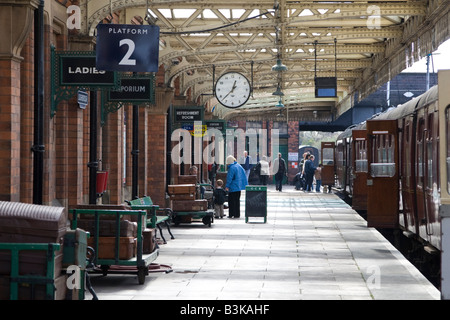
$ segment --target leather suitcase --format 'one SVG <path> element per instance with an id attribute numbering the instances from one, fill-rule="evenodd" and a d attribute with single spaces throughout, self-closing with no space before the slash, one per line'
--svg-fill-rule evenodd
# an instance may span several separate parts
<path id="1" fill-rule="evenodd" d="M 208 203 L 206 199 L 200 199 L 196 200 L 176 200 L 172 201 L 172 210 L 175 211 L 182 211 L 186 212 L 191 211 L 206 211 L 207 209 Z"/>
<path id="2" fill-rule="evenodd" d="M 178 178 L 178 184 L 197 184 L 197 176 L 195 175 L 179 175 Z"/>
<path id="3" fill-rule="evenodd" d="M 46 286 L 42 284 L 19 283 L 18 288 L 18 300 L 46 300 Z M 55 290 L 54 294 L 51 298 L 54 300 L 65 300 L 66 296 L 67 288 L 66 279 L 67 281 L 67 275 L 62 275 L 54 278 L 54 284 Z M 10 300 L 10 276 L 0 276 L 0 300 Z"/>
<path id="4" fill-rule="evenodd" d="M 196 185 L 194 184 L 179 184 L 177 185 L 168 185 L 168 192 L 170 195 L 177 194 L 195 194 L 196 190 Z"/>
<path id="5" fill-rule="evenodd" d="M 116 233 L 116 222 L 113 220 L 106 220 L 100 219 L 99 224 L 99 236 L 104 237 L 114 237 Z M 124 221 L 120 221 L 120 237 L 137 237 L 137 222 L 133 222 L 126 220 L 122 220 Z M 81 219 L 77 221 L 77 227 L 86 231 L 90 232 L 92 236 L 94 235 L 95 225 L 95 220 L 89 220 Z"/>
<path id="6" fill-rule="evenodd" d="M 172 194 L 171 196 L 170 194 L 170 199 L 173 200 L 194 200 L 196 199 L 195 194 Z"/>
<path id="7" fill-rule="evenodd" d="M 156 248 L 157 239 L 156 238 L 156 229 L 154 228 L 145 228 L 143 232 L 143 254 L 149 254 L 153 252 Z"/>
<path id="8" fill-rule="evenodd" d="M 100 259 L 115 259 L 115 237 L 98 237 L 99 241 L 97 256 Z M 135 238 L 131 237 L 120 237 L 119 243 L 119 260 L 128 260 L 136 255 L 136 247 Z M 95 243 L 94 238 L 88 238 L 88 246 L 89 246 L 95 249 Z"/>
<path id="9" fill-rule="evenodd" d="M 42 251 L 22 250 L 19 254 L 19 274 L 22 275 L 33 274 L 43 276 L 45 276 L 47 272 L 47 253 Z M 9 250 L 0 250 L 0 275 L 9 275 L 11 271 L 11 254 Z M 61 273 L 63 261 L 63 249 L 55 252 L 54 263 L 55 276 Z"/>

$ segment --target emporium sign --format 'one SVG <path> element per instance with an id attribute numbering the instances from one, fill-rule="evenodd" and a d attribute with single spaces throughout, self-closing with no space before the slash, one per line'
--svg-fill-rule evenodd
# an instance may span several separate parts
<path id="1" fill-rule="evenodd" d="M 121 78 L 121 84 L 117 90 L 113 90 L 109 91 L 108 101 L 127 102 L 135 102 L 148 103 L 153 100 L 153 92 L 152 79 L 148 77 L 148 78 Z"/>

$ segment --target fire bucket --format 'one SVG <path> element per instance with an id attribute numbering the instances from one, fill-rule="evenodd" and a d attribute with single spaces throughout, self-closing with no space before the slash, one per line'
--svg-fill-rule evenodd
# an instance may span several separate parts
<path id="1" fill-rule="evenodd" d="M 96 190 L 97 194 L 102 194 L 106 191 L 108 172 L 106 171 L 97 171 L 96 186 Z"/>

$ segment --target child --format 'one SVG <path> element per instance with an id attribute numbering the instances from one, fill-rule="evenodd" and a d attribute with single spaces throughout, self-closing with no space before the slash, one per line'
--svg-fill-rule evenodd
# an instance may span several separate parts
<path id="1" fill-rule="evenodd" d="M 214 196 L 214 212 L 215 218 L 223 218 L 224 216 L 224 204 L 226 196 L 226 192 L 225 191 L 222 187 L 223 185 L 223 181 L 219 178 L 216 182 L 216 187 L 213 194 Z"/>
<path id="2" fill-rule="evenodd" d="M 314 174 L 314 175 L 316 182 L 316 192 L 320 192 L 321 182 L 321 173 L 323 165 L 321 164 L 320 163 L 316 170 Z"/>

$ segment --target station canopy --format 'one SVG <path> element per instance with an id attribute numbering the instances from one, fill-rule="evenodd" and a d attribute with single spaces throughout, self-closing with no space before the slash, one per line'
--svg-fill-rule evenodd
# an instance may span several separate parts
<path id="1" fill-rule="evenodd" d="M 174 88 L 174 82 L 179 81 L 181 95 L 188 95 L 198 104 L 204 104 L 218 118 L 231 120 L 274 120 L 279 119 L 329 121 L 338 117 L 416 61 L 437 49 L 439 45 L 449 38 L 449 10 L 450 4 L 449 0 L 313 1 L 265 0 L 259 1 L 223 0 L 156 0 L 104 1 L 87 1 L 89 15 L 86 31 L 93 36 L 96 25 L 111 12 L 119 13 L 123 23 L 154 24 L 160 26 L 160 47 L 159 64 L 164 65 L 166 84 Z M 213 93 L 214 82 L 223 74 L 230 71 L 240 72 L 250 80 L 253 90 L 251 97 L 245 105 L 236 109 L 225 108 L 217 102 Z M 336 79 L 336 95 L 329 97 L 317 97 L 315 79 Z M 283 95 L 273 95 L 275 91 Z"/>

